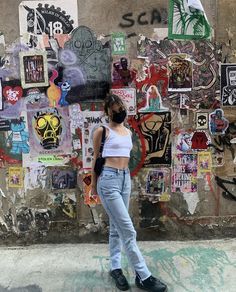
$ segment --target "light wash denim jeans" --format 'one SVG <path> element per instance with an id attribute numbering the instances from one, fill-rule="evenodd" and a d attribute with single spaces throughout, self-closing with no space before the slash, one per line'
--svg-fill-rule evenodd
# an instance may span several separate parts
<path id="1" fill-rule="evenodd" d="M 131 181 L 129 169 L 121 170 L 114 168 L 104 166 L 103 170 L 97 181 L 97 191 L 104 207 L 109 217 L 110 226 L 109 239 L 110 258 L 111 264 L 111 270 L 117 269 L 121 269 L 121 247 L 123 246 L 129 261 L 134 271 L 139 275 L 142 280 L 148 278 L 151 274 L 147 267 L 144 259 L 137 245 L 136 238 L 136 233 L 128 211 L 129 202 L 131 190 Z"/>

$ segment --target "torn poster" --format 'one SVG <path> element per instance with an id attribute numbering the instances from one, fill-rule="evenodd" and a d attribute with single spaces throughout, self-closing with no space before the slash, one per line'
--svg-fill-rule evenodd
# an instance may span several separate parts
<path id="1" fill-rule="evenodd" d="M 171 39 L 209 39 L 211 35 L 211 27 L 208 21 L 207 17 L 200 0 L 170 0 L 169 5 L 168 38 Z"/>

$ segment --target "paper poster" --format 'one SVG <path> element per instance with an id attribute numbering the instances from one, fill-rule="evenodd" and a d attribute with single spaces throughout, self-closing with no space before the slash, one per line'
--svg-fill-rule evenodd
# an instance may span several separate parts
<path id="1" fill-rule="evenodd" d="M 136 113 L 136 90 L 133 88 L 122 88 L 118 89 L 112 89 L 111 92 L 116 95 L 120 97 L 125 104 L 126 106 L 128 115 L 135 115 Z"/>
<path id="2" fill-rule="evenodd" d="M 68 193 L 64 191 L 59 191 L 61 192 L 53 192 L 55 193 L 48 195 L 51 199 L 51 205 L 50 203 L 51 209 L 50 207 L 51 213 L 51 221 L 56 221 L 69 220 L 76 219 L 77 215 L 77 206 L 76 194 L 72 192 L 73 193 Z"/>
<path id="3" fill-rule="evenodd" d="M 168 39 L 197 39 L 210 38 L 211 34 L 211 28 L 204 10 L 200 0 L 169 0 L 169 10 L 168 33 Z"/>
<path id="4" fill-rule="evenodd" d="M 43 165 L 37 165 L 35 166 L 31 161 L 31 165 L 30 166 L 26 168 L 24 182 L 25 190 L 33 190 L 38 188 L 42 189 L 40 190 L 46 189 L 48 181 L 49 176 L 48 175 L 48 169 Z"/>
<path id="5" fill-rule="evenodd" d="M 170 171 L 167 169 L 162 168 L 160 169 L 155 169 L 149 170 L 148 174 L 146 178 L 146 194 L 149 195 L 160 196 L 164 194 L 165 193 L 169 193 L 170 191 L 169 187 L 170 185 Z"/>
<path id="6" fill-rule="evenodd" d="M 177 192 L 188 193 L 197 192 L 197 154 L 183 154 L 179 153 L 173 155 L 172 172 L 172 192 Z"/>
<path id="7" fill-rule="evenodd" d="M 201 151 L 202 152 L 198 152 L 198 177 L 200 177 L 205 173 L 211 173 L 212 163 L 211 152 L 207 152 Z"/>
<path id="8" fill-rule="evenodd" d="M 82 131 L 82 142 L 83 162 L 83 168 L 86 169 L 91 168 L 93 156 L 93 134 L 95 130 L 105 122 L 104 112 L 100 111 L 84 111 L 83 114 L 84 121 L 84 125 Z"/>
<path id="9" fill-rule="evenodd" d="M 47 59 L 46 52 L 28 51 L 26 52 L 20 52 L 19 55 L 20 59 L 21 79 L 21 83 L 23 88 L 37 87 L 41 87 L 48 86 L 48 78 Z"/>
<path id="10" fill-rule="evenodd" d="M 131 85 L 135 78 L 135 73 L 130 67 L 130 61 L 127 56 L 117 57 L 117 56 L 113 58 L 112 67 L 112 88 L 120 88 L 124 87 L 131 86 Z"/>
<path id="11" fill-rule="evenodd" d="M 51 37 L 55 34 L 69 34 L 74 28 L 78 26 L 78 8 L 76 0 L 67 0 L 66 2 L 61 0 L 55 1 L 22 1 L 19 6 L 19 20 L 20 34 L 21 36 L 26 33 L 31 33 L 35 35 L 39 35 L 46 34 Z"/>
<path id="12" fill-rule="evenodd" d="M 149 167 L 157 167 L 157 165 L 171 165 L 171 143 L 170 139 L 171 129 L 171 112 L 166 112 L 164 113 L 139 113 L 135 118 L 140 136 L 141 144 L 146 148 L 142 150 L 145 154 L 144 166 Z"/>
<path id="13" fill-rule="evenodd" d="M 45 107 L 40 109 L 32 105 L 28 105 L 27 117 L 28 117 L 29 136 L 30 148 L 30 157 L 36 157 L 47 154 L 54 155 L 70 154 L 72 150 L 72 141 L 69 122 L 69 116 L 67 107 L 59 108 L 53 108 Z"/>
<path id="14" fill-rule="evenodd" d="M 75 170 L 71 169 L 58 168 L 54 168 L 51 172 L 51 175 L 52 189 L 72 189 L 76 188 L 77 184 L 77 173 Z"/>
<path id="15" fill-rule="evenodd" d="M 222 105 L 225 106 L 236 106 L 236 64 L 221 64 L 220 67 L 221 88 L 221 97 Z"/>
<path id="16" fill-rule="evenodd" d="M 92 194 L 91 193 L 91 173 L 89 172 L 87 173 L 83 173 L 82 176 L 83 187 L 84 199 L 84 204 L 89 205 L 96 205 L 101 203 L 100 200 L 99 196 Z"/>
<path id="17" fill-rule="evenodd" d="M 191 91 L 193 86 L 193 76 L 192 63 L 189 56 L 185 54 L 173 54 L 168 57 L 169 78 L 169 86 L 168 90 L 177 92 L 178 91 L 182 92 L 183 91 Z"/>
<path id="18" fill-rule="evenodd" d="M 225 162 L 224 153 L 223 151 L 220 151 L 214 147 L 211 147 L 211 151 L 212 163 L 212 167 L 219 167 L 223 166 Z"/>
<path id="19" fill-rule="evenodd" d="M 74 135 L 77 128 L 81 128 L 80 129 L 83 127 L 84 121 L 83 114 L 81 110 L 81 108 L 79 104 L 73 104 L 69 106 L 70 123 L 71 131 Z"/>
<path id="20" fill-rule="evenodd" d="M 22 188 L 23 186 L 23 168 L 21 167 L 9 167 L 8 172 L 9 170 L 8 177 L 8 186 L 12 188 Z"/>
<path id="21" fill-rule="evenodd" d="M 117 33 L 112 33 L 111 38 L 112 51 L 112 55 L 123 55 L 127 53 L 126 41 L 126 37 L 125 33 L 121 32 L 115 32 Z"/>

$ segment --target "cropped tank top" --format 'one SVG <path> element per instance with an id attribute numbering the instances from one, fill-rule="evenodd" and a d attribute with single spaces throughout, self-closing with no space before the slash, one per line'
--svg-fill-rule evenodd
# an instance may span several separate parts
<path id="1" fill-rule="evenodd" d="M 107 157 L 130 157 L 130 152 L 133 146 L 132 142 L 131 135 L 128 129 L 126 129 L 127 133 L 127 135 L 121 135 L 116 132 L 106 125 L 104 126 L 109 129 L 109 133 L 108 136 L 105 141 L 102 154 L 102 157 L 106 158 Z"/>

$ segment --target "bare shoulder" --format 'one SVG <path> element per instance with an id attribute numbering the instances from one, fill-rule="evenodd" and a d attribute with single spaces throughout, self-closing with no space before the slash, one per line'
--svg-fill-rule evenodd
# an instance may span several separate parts
<path id="1" fill-rule="evenodd" d="M 127 130 L 130 134 L 132 137 L 132 131 L 128 128 L 126 127 Z"/>
<path id="2" fill-rule="evenodd" d="M 94 132 L 94 135 L 93 135 L 95 139 L 101 137 L 103 131 L 103 127 L 102 126 L 98 127 Z"/>

